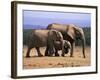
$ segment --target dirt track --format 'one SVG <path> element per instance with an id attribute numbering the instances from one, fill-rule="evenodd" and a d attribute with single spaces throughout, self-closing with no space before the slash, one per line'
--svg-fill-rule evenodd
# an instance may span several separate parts
<path id="1" fill-rule="evenodd" d="M 62 67 L 75 67 L 79 66 L 77 67 L 82 66 L 89 66 L 91 64 L 90 60 L 90 56 L 91 52 L 90 51 L 90 47 L 86 47 L 86 58 L 83 58 L 82 51 L 81 47 L 76 47 L 74 50 L 74 57 L 69 57 L 69 53 L 65 55 L 67 56 L 63 57 L 59 56 L 61 57 L 44 57 L 46 56 L 42 57 L 38 57 L 37 54 L 36 50 L 33 48 L 30 53 L 31 58 L 30 56 L 30 58 L 26 58 L 25 56 L 26 54 L 27 48 L 24 47 L 23 52 L 23 68 L 26 69 L 41 68 L 47 68 Z M 45 49 L 45 47 L 44 47 L 40 49 L 41 53 L 44 53 Z M 58 52 L 61 53 L 61 51 Z"/>

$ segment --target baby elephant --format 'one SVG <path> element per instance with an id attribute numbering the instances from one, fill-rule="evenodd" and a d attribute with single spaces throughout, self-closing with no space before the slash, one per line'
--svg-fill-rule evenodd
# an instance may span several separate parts
<path id="1" fill-rule="evenodd" d="M 60 55 L 65 56 L 65 54 L 67 54 L 71 48 L 71 45 L 69 41 L 65 40 L 63 40 L 63 50 L 64 48 L 63 52 L 64 50 L 63 54 Z M 62 44 L 58 41 L 56 41 L 55 43 L 54 41 L 55 52 L 55 56 L 59 56 L 58 51 L 61 50 L 62 50 L 61 45 Z"/>
<path id="2" fill-rule="evenodd" d="M 61 54 L 64 58 L 65 54 L 66 54 L 70 51 L 71 47 L 71 45 L 69 41 L 65 40 L 63 40 L 63 53 Z M 61 43 L 60 41 L 54 41 L 54 51 L 53 51 L 55 54 L 55 56 L 59 56 L 59 55 L 58 51 L 61 50 L 62 50 Z M 48 56 L 52 56 L 54 54 L 49 53 Z M 48 46 L 47 47 L 48 49 Z"/>

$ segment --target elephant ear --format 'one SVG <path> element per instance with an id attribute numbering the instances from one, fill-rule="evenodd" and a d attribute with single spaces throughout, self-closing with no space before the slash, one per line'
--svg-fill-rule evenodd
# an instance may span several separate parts
<path id="1" fill-rule="evenodd" d="M 75 37 L 75 33 L 74 28 L 69 26 L 67 29 L 67 35 L 71 37 L 71 39 L 73 39 L 74 41 Z"/>

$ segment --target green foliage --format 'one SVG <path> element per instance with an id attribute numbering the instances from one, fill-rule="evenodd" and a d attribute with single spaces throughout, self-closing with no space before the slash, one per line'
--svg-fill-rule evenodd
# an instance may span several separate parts
<path id="1" fill-rule="evenodd" d="M 31 34 L 32 30 L 33 29 L 24 29 L 23 32 L 23 44 L 26 45 L 27 44 L 29 39 L 29 35 Z"/>

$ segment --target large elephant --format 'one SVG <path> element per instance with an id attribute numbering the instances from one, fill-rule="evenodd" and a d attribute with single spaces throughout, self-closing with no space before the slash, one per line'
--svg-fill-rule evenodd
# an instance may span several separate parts
<path id="1" fill-rule="evenodd" d="M 28 50 L 26 56 L 26 57 L 30 57 L 30 51 L 32 48 L 36 48 L 38 55 L 39 56 L 43 56 L 40 51 L 39 48 L 42 47 L 47 46 L 48 44 L 49 48 L 48 49 L 51 54 L 55 53 L 54 52 L 53 48 L 54 50 L 54 41 L 60 41 L 61 42 L 61 46 L 63 46 L 63 38 L 62 34 L 58 31 L 54 30 L 33 30 L 29 36 L 27 46 L 28 46 Z M 62 50 L 62 52 L 63 52 L 63 51 Z"/>
<path id="2" fill-rule="evenodd" d="M 71 44 L 71 48 L 70 57 L 73 57 L 73 51 L 75 43 L 76 38 L 77 39 L 80 39 L 82 42 L 81 41 L 82 45 L 82 49 L 84 59 L 85 57 L 85 38 L 84 33 L 82 28 L 80 28 L 73 24 L 64 24 L 52 23 L 54 24 L 49 24 L 47 28 L 47 29 L 51 30 L 51 29 L 59 31 L 62 33 L 64 40 L 68 40 Z"/>

